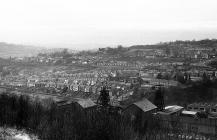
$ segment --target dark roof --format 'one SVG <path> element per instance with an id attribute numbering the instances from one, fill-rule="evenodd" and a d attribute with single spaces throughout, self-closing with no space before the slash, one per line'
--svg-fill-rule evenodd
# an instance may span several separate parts
<path id="1" fill-rule="evenodd" d="M 56 101 L 58 107 L 60 107 L 71 104 L 73 101 L 71 100 L 65 100 L 64 99 Z"/>
<path id="2" fill-rule="evenodd" d="M 63 106 L 68 105 L 74 103 L 78 103 L 81 107 L 85 109 L 86 108 L 92 107 L 97 105 L 90 99 L 75 98 L 72 99 L 63 99 L 56 102 L 57 104 L 57 106 Z"/>
<path id="3" fill-rule="evenodd" d="M 135 105 L 141 109 L 142 111 L 147 112 L 151 110 L 153 110 L 157 108 L 154 104 L 151 103 L 148 99 L 144 98 L 143 100 L 133 103 Z"/>

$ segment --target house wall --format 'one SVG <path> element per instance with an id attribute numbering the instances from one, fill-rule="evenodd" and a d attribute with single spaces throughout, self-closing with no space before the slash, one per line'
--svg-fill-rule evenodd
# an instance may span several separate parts
<path id="1" fill-rule="evenodd" d="M 127 117 L 130 117 L 130 120 L 137 125 L 142 128 L 146 126 L 146 124 L 147 126 L 149 121 L 148 120 L 152 118 L 152 113 L 156 112 L 154 111 L 156 110 L 153 110 L 145 112 L 135 105 L 134 104 L 130 106 L 125 109 L 122 114 Z"/>

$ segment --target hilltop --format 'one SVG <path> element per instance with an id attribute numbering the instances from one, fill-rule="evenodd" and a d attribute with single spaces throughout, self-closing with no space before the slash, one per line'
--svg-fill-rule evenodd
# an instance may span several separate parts
<path id="1" fill-rule="evenodd" d="M 171 42 L 162 42 L 157 44 L 149 45 L 134 45 L 129 47 L 129 49 L 162 49 L 168 47 L 174 47 L 178 46 L 189 47 L 205 47 L 216 48 L 217 46 L 217 39 L 204 39 L 202 40 L 190 40 L 192 41 L 188 40 L 184 40 L 186 41 L 179 40 Z"/>
<path id="2" fill-rule="evenodd" d="M 9 58 L 10 56 L 13 57 L 18 57 L 29 56 L 33 56 L 38 54 L 39 50 L 41 50 L 41 48 L 39 47 L 27 45 L 12 44 L 4 42 L 0 42 L 0 57 L 3 58 Z"/>
<path id="3" fill-rule="evenodd" d="M 188 49 L 217 49 L 217 40 L 215 39 L 206 39 L 202 40 L 193 40 L 189 41 L 189 40 L 184 41 L 176 40 L 178 41 L 168 42 L 162 42 L 157 44 L 141 45 L 123 46 L 119 45 L 116 47 L 101 47 L 97 50 L 91 50 L 93 51 L 88 50 L 88 46 L 87 44 L 87 49 L 83 51 L 77 51 L 70 49 L 66 48 L 46 48 L 34 46 L 26 45 L 12 44 L 4 42 L 0 42 L 0 56 L 1 58 L 18 57 L 30 56 L 34 56 L 40 53 L 49 54 L 51 54 L 57 52 L 61 52 L 65 49 L 70 53 L 74 54 L 75 53 L 81 52 L 81 54 L 85 52 L 85 53 L 89 54 L 96 55 L 96 53 L 100 53 L 106 55 L 119 55 L 127 57 L 136 55 L 139 53 L 146 51 L 146 54 L 150 55 L 152 51 L 157 50 L 161 50 L 167 52 L 171 49 L 175 51 L 180 50 L 182 51 Z"/>

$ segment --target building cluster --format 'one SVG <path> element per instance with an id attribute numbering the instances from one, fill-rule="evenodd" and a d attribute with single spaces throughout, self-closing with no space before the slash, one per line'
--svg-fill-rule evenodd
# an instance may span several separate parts
<path id="1" fill-rule="evenodd" d="M 110 105 L 117 107 L 121 110 L 121 114 L 129 117 L 132 122 L 136 121 L 138 126 L 146 126 L 150 118 L 157 119 L 163 128 L 167 130 L 178 130 L 182 128 L 183 133 L 199 133 L 207 135 L 212 135 L 216 136 L 217 132 L 217 104 L 199 103 L 190 104 L 186 108 L 176 105 L 165 106 L 162 110 L 147 99 L 150 95 L 155 87 L 161 87 L 168 88 L 174 86 L 178 86 L 189 81 L 200 81 L 205 79 L 213 80 L 217 80 L 217 70 L 206 65 L 207 61 L 217 57 L 217 52 L 210 47 L 197 47 L 180 43 L 175 46 L 172 44 L 166 44 L 166 47 L 148 48 L 142 48 L 138 46 L 133 48 L 124 48 L 120 47 L 116 49 L 110 48 L 102 48 L 95 52 L 68 53 L 63 51 L 60 53 L 54 53 L 49 55 L 43 54 L 33 57 L 10 58 L 11 65 L 16 64 L 28 64 L 40 66 L 50 66 L 55 67 L 55 69 L 43 71 L 39 68 L 35 70 L 31 70 L 25 69 L 16 71 L 15 67 L 5 66 L 0 73 L 0 90 L 5 91 L 3 87 L 14 87 L 16 92 L 17 89 L 34 89 L 34 93 L 43 93 L 43 97 L 58 97 L 56 101 L 60 109 L 70 111 L 73 103 L 76 108 L 83 110 L 94 110 L 97 105 L 96 98 L 100 93 L 102 85 L 106 85 L 109 90 Z M 141 100 L 131 102 L 126 105 L 122 103 L 129 101 L 130 97 L 138 95 L 140 100 L 141 98 L 147 97 Z M 26 91 L 33 96 L 37 95 Z M 87 68 L 89 70 L 83 70 Z"/>
<path id="2" fill-rule="evenodd" d="M 172 105 L 166 106 L 163 110 L 159 110 L 158 107 L 146 98 L 142 99 L 134 102 L 132 102 L 125 106 L 119 105 L 114 105 L 114 107 L 118 108 L 120 114 L 128 118 L 137 127 L 145 128 L 148 125 L 153 125 L 153 120 L 156 120 L 160 125 L 158 129 L 166 130 L 169 132 L 168 135 L 171 136 L 171 139 L 179 137 L 183 137 L 187 139 L 192 137 L 209 138 L 216 138 L 217 126 L 217 122 L 216 120 L 217 116 L 216 109 L 216 105 L 202 104 L 191 104 L 186 108 L 176 105 Z M 62 109 L 69 110 L 73 108 L 72 103 L 80 109 L 86 112 L 90 112 L 97 109 L 97 104 L 90 99 L 71 99 L 73 100 L 66 99 L 68 100 L 58 101 L 58 106 Z M 215 114 L 215 118 L 205 117 L 203 114 L 207 109 Z M 178 135 L 182 134 L 182 136 Z"/>
<path id="3" fill-rule="evenodd" d="M 217 72 L 215 70 L 205 66 L 191 65 L 185 66 L 184 62 L 177 62 L 151 63 L 147 65 L 147 62 L 141 63 L 134 63 L 138 65 L 141 64 L 141 66 L 136 66 L 133 68 L 125 61 L 113 61 L 113 63 L 118 64 L 113 67 L 109 65 L 105 67 L 99 67 L 95 69 L 89 71 L 83 72 L 74 72 L 72 68 L 72 70 L 64 69 L 45 71 L 23 70 L 16 73 L 11 73 L 5 76 L 0 76 L 0 84 L 3 86 L 22 87 L 41 89 L 55 89 L 57 94 L 64 89 L 63 92 L 67 92 L 67 94 L 72 95 L 75 93 L 83 94 L 86 96 L 93 94 L 98 94 L 103 82 L 106 81 L 111 90 L 111 97 L 115 100 L 121 101 L 126 99 L 134 94 L 135 88 L 139 87 L 139 88 L 144 94 L 155 86 L 157 85 L 161 85 L 165 87 L 177 86 L 181 85 L 179 79 L 190 80 L 194 81 L 201 80 L 205 74 L 207 78 L 216 79 Z"/>
<path id="4" fill-rule="evenodd" d="M 208 118 L 210 118 L 217 117 L 217 104 L 213 103 L 195 103 L 191 104 L 187 106 L 187 110 L 195 112 L 202 112 L 206 113 Z"/>
<path id="5" fill-rule="evenodd" d="M 190 104 L 187 108 L 181 107 L 183 106 L 173 105 L 167 106 L 162 110 L 158 110 L 156 106 L 146 99 L 141 100 L 130 105 L 123 109 L 123 113 L 129 115 L 132 121 L 135 120 L 140 119 L 139 124 L 145 126 L 150 121 L 154 119 L 156 119 L 159 124 L 160 124 L 160 128 L 158 129 L 168 130 L 169 133 L 170 131 L 171 140 L 172 138 L 176 138 L 178 137 L 177 133 L 179 134 L 183 134 L 183 137 L 187 139 L 187 138 L 191 137 L 196 136 L 195 134 L 202 136 L 206 139 L 207 138 L 213 138 L 215 139 L 217 135 L 217 118 L 216 105 L 204 104 L 199 103 L 195 104 Z M 203 114 L 207 113 L 210 114 L 209 116 Z"/>
<path id="6" fill-rule="evenodd" d="M 192 136 L 195 134 L 206 136 L 205 138 L 209 137 L 214 138 L 216 137 L 217 125 L 216 117 L 215 119 L 211 118 L 207 118 L 200 112 L 202 111 L 191 111 L 180 106 L 174 105 L 173 106 L 169 106 L 165 107 L 165 110 L 158 112 L 155 115 L 158 119 L 162 128 L 165 129 L 166 129 L 172 132 L 173 130 L 173 133 L 170 134 L 172 138 L 175 134 L 174 132 L 182 132 L 184 138 Z"/>

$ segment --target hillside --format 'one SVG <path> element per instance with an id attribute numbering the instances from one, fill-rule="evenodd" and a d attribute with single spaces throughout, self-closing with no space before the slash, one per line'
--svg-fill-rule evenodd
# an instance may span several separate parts
<path id="1" fill-rule="evenodd" d="M 3 58 L 9 58 L 11 55 L 11 57 L 15 57 L 30 56 L 37 55 L 37 54 L 41 48 L 33 46 L 23 45 L 11 44 L 3 42 L 0 42 L 0 57 Z"/>
<path id="2" fill-rule="evenodd" d="M 205 40 L 201 40 L 195 41 L 196 40 L 188 41 L 182 41 L 178 40 L 173 42 L 165 42 L 153 45 L 134 45 L 129 47 L 129 49 L 163 49 L 167 47 L 174 47 L 178 46 L 189 47 L 202 47 L 202 48 L 204 47 L 217 48 L 217 40 L 215 39 L 203 39 Z"/>
<path id="3" fill-rule="evenodd" d="M 3 65 L 9 64 L 8 63 L 9 61 L 5 59 L 1 58 L 0 59 L 0 66 Z"/>

